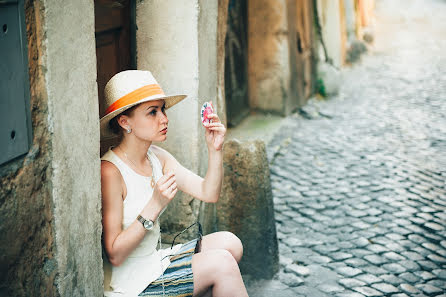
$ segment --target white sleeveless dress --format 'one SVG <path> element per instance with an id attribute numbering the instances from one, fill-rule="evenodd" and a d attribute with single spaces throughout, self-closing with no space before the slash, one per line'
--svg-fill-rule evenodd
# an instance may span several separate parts
<path id="1" fill-rule="evenodd" d="M 150 283 L 158 278 L 170 264 L 169 257 L 163 258 L 167 255 L 171 255 L 177 252 L 181 248 L 182 244 L 178 244 L 171 248 L 156 250 L 160 234 L 159 218 L 157 219 L 153 229 L 147 233 L 140 244 L 128 257 L 121 265 L 116 267 L 104 262 L 104 269 L 105 281 L 104 285 L 105 291 L 104 296 L 136 296 L 144 290 Z M 100 159 L 113 163 L 119 170 L 124 180 L 127 190 L 127 195 L 123 203 L 123 219 L 122 226 L 123 230 L 127 229 L 135 220 L 152 196 L 153 190 L 150 185 L 151 181 L 151 177 L 142 176 L 134 171 L 125 163 L 110 149 Z M 148 155 L 153 165 L 155 183 L 163 176 L 161 163 L 149 147 Z M 107 276 L 111 274 L 110 284 L 107 284 Z M 111 291 L 106 290 L 109 287 Z"/>

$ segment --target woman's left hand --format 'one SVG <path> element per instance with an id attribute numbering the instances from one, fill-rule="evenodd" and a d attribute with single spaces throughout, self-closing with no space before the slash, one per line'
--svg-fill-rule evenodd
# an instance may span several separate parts
<path id="1" fill-rule="evenodd" d="M 206 131 L 205 132 L 205 136 L 208 147 L 208 148 L 212 147 L 213 148 L 217 151 L 221 150 L 223 145 L 224 139 L 226 133 L 226 129 L 225 127 L 221 122 L 217 114 L 214 113 L 207 116 L 210 119 L 212 119 L 212 123 L 208 124 L 205 124 Z"/>

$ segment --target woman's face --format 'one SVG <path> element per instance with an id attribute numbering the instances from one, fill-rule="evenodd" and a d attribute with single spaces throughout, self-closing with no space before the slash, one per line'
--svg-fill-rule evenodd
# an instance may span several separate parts
<path id="1" fill-rule="evenodd" d="M 139 104 L 133 111 L 132 115 L 127 118 L 127 124 L 131 129 L 135 136 L 144 140 L 160 142 L 166 140 L 167 136 L 167 131 L 168 121 L 167 117 L 165 113 L 165 100 L 157 100 L 155 101 L 151 101 Z"/>

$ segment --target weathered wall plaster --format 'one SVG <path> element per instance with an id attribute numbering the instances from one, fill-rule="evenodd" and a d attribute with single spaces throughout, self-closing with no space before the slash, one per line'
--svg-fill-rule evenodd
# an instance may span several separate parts
<path id="1" fill-rule="evenodd" d="M 335 67 L 339 68 L 343 65 L 344 61 L 344 55 L 342 43 L 343 39 L 342 34 L 343 31 L 340 12 L 341 12 L 340 0 L 317 0 L 317 8 L 319 20 L 321 27 L 322 32 L 322 37 L 324 41 L 328 56 L 331 60 Z"/>
<path id="2" fill-rule="evenodd" d="M 199 0 L 200 11 L 198 21 L 198 32 L 199 82 L 198 97 L 201 105 L 205 101 L 212 101 L 218 115 L 223 123 L 225 123 L 226 117 L 226 110 L 224 102 L 224 87 L 224 41 L 219 34 L 221 27 L 222 20 L 226 20 L 227 8 L 228 0 L 221 1 L 215 0 Z M 216 231 L 215 214 L 215 204 L 200 202 L 200 210 L 199 217 L 204 227 L 204 232 L 208 233 Z M 199 147 L 200 152 L 198 157 L 199 163 L 199 172 L 201 176 L 205 176 L 208 164 L 206 157 L 208 153 L 205 143 L 204 130 L 200 121 L 196 121 L 200 146 Z M 219 42 L 223 42 L 223 52 L 219 52 Z M 220 65 L 221 71 L 219 74 L 218 70 Z M 218 78 L 220 74 L 223 78 Z M 226 29 L 226 21 L 224 25 Z"/>
<path id="3" fill-rule="evenodd" d="M 207 166 L 207 151 L 204 139 L 204 129 L 201 125 L 200 118 L 200 106 L 206 101 L 212 100 L 217 103 L 217 37 L 218 1 L 194 1 L 180 2 L 171 0 L 142 1 L 137 4 L 136 20 L 137 26 L 137 69 L 147 69 L 151 71 L 164 90 L 166 94 L 187 94 L 187 98 L 167 112 L 170 131 L 166 143 L 156 143 L 165 148 L 175 156 L 180 163 L 199 175 L 204 176 Z M 200 208 L 200 202 L 182 193 L 178 193 L 175 198 L 161 218 L 164 231 L 163 241 L 171 240 L 173 234 L 183 229 L 198 219 Z M 217 110 L 221 113 L 222 109 L 217 105 Z"/>
<path id="4" fill-rule="evenodd" d="M 45 41 L 43 25 L 45 21 L 43 4 L 39 1 L 29 1 L 25 2 L 26 24 L 28 43 L 28 50 L 30 89 L 30 100 L 33 137 L 31 150 L 26 155 L 4 164 L 0 168 L 0 296 L 53 296 L 57 293 L 54 283 L 56 275 L 53 220 L 52 213 L 53 208 L 51 196 L 51 170 L 50 166 L 51 146 L 48 118 L 48 100 L 44 80 L 45 66 Z"/>
<path id="5" fill-rule="evenodd" d="M 346 29 L 348 41 L 349 40 L 355 39 L 356 35 L 356 21 L 355 4 L 355 0 L 344 0 L 345 13 Z"/>
<path id="6" fill-rule="evenodd" d="M 283 114 L 287 114 L 287 103 L 289 99 L 290 80 L 289 39 L 287 13 L 287 0 L 276 1 L 268 0 L 250 0 L 248 4 L 248 66 L 249 88 L 249 100 L 251 108 L 267 111 L 271 111 Z"/>
<path id="7" fill-rule="evenodd" d="M 96 77 L 96 57 L 94 29 L 94 9 L 93 2 L 87 0 L 71 2 L 52 0 L 45 1 L 46 63 L 45 84 L 48 95 L 48 117 L 52 146 L 51 171 L 52 195 L 56 250 L 57 272 L 56 283 L 61 296 L 99 296 L 102 289 L 101 224 L 99 137 L 98 103 Z"/>
<path id="8" fill-rule="evenodd" d="M 94 28 L 94 10 L 92 1 L 63 2 L 52 0 L 42 1 L 30 0 L 25 2 L 29 55 L 29 67 L 33 144 L 28 154 L 1 166 L 0 213 L 2 220 L 0 227 L 0 296 L 100 296 L 102 292 L 102 268 L 101 243 L 99 133 Z"/>

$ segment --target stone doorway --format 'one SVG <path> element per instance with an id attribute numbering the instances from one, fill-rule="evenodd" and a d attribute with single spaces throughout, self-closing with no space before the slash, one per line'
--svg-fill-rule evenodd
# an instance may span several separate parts
<path id="1" fill-rule="evenodd" d="M 134 29 L 135 17 L 135 1 L 127 0 L 122 0 L 118 1 L 112 0 L 95 0 L 95 29 L 97 68 L 98 97 L 99 103 L 99 116 L 102 117 L 105 110 L 104 94 L 103 93 L 107 81 L 115 74 L 121 71 L 129 69 L 136 69 L 135 53 L 135 34 Z M 110 146 L 116 144 L 118 138 L 109 140 L 101 141 L 100 152 L 101 157 L 107 150 Z"/>
<path id="2" fill-rule="evenodd" d="M 226 103 L 227 123 L 228 127 L 232 127 L 238 124 L 249 112 L 248 84 L 247 67 L 248 60 L 247 43 L 247 0 L 230 0 L 228 6 L 227 29 L 225 44 L 225 91 Z"/>

